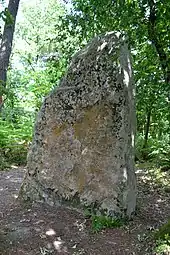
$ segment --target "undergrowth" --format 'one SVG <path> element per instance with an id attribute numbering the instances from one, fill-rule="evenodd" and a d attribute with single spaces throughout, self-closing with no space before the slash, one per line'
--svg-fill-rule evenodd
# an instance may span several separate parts
<path id="1" fill-rule="evenodd" d="M 113 217 L 102 214 L 99 215 L 98 216 L 96 212 L 92 212 L 90 209 L 86 209 L 84 213 L 85 215 L 85 217 L 90 219 L 90 223 L 92 231 L 92 232 L 96 233 L 99 232 L 104 229 L 113 228 L 117 228 L 121 227 L 127 223 L 128 221 L 128 219 L 119 217 Z"/>
<path id="2" fill-rule="evenodd" d="M 169 170 L 170 168 L 170 138 L 169 134 L 164 135 L 161 139 L 155 139 L 151 137 L 149 137 L 147 144 L 148 145 L 144 148 L 143 146 L 144 142 L 144 137 L 140 134 L 138 134 L 136 138 L 136 161 L 139 162 L 143 162 L 148 161 L 146 162 L 151 162 L 156 166 L 159 168 L 160 167 L 164 170 Z"/>
<path id="3" fill-rule="evenodd" d="M 156 241 L 156 247 L 155 249 L 156 255 L 163 255 L 170 254 L 170 219 L 167 223 L 160 227 L 160 229 L 155 233 L 154 237 Z"/>
<path id="4" fill-rule="evenodd" d="M 4 119 L 0 118 L 0 170 L 4 170 L 10 167 L 12 164 L 21 165 L 25 164 L 26 162 L 27 153 L 30 141 L 31 141 L 32 135 L 32 130 L 33 122 L 31 117 L 29 116 L 22 116 L 19 121 L 15 121 L 15 122 L 11 121 L 8 119 Z"/>
<path id="5" fill-rule="evenodd" d="M 98 232 L 104 229 L 111 228 L 117 228 L 121 227 L 125 224 L 125 220 L 121 218 L 115 218 L 107 216 L 102 215 L 98 216 L 96 215 L 92 215 L 91 218 L 91 225 L 93 232 Z"/>

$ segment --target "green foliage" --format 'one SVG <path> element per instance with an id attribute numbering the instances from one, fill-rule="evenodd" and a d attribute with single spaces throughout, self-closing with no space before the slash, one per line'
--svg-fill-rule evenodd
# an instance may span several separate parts
<path id="1" fill-rule="evenodd" d="M 95 209 L 86 208 L 85 211 L 85 217 L 90 219 L 91 227 L 93 232 L 99 232 L 104 229 L 109 228 L 117 228 L 121 227 L 127 223 L 128 219 L 117 217 L 113 217 L 106 215 L 105 215 L 104 211 L 103 214 L 97 214 L 99 213 L 95 212 Z"/>
<path id="2" fill-rule="evenodd" d="M 157 164 L 158 165 L 165 169 L 165 168 L 170 169 L 170 149 L 169 140 L 166 144 L 166 142 L 163 143 L 162 141 L 158 141 L 158 143 L 154 146 L 152 148 L 152 153 L 151 151 L 150 156 L 154 157 L 154 159 Z"/>
<path id="3" fill-rule="evenodd" d="M 3 21 L 7 24 L 5 25 L 9 25 L 13 24 L 14 20 L 13 16 L 11 14 L 8 9 L 9 8 L 5 8 L 4 12 L 2 16 Z"/>
<path id="4" fill-rule="evenodd" d="M 9 120 L 9 119 L 4 120 L 0 119 L 0 159 L 1 157 L 0 164 L 0 170 L 10 167 L 11 164 L 16 164 L 20 165 L 22 164 L 26 164 L 26 160 L 28 147 L 32 137 L 32 133 L 33 119 L 28 115 L 21 116 L 18 111 L 15 117 L 15 124 L 14 122 Z"/>
<path id="5" fill-rule="evenodd" d="M 6 5 L 6 1 L 4 0 L 2 0 L 0 1 L 0 5 L 1 9 L 2 7 L 4 8 L 1 12 L 0 10 L 0 40 L 2 37 L 2 31 L 3 31 L 2 27 L 6 22 L 6 25 L 10 25 L 13 24 L 14 20 L 13 17 L 9 11 L 8 8 L 5 8 Z"/>
<path id="6" fill-rule="evenodd" d="M 145 148 L 143 147 L 144 141 L 144 136 L 143 136 L 140 134 L 138 134 L 136 140 L 136 159 L 138 162 L 142 162 L 145 157 L 145 160 L 152 161 L 159 167 L 165 167 L 170 169 L 170 151 L 169 138 L 169 134 L 162 135 L 161 138 L 162 139 L 159 139 L 156 137 L 149 136 L 147 143 L 147 145 Z"/>
<path id="7" fill-rule="evenodd" d="M 91 223 L 92 229 L 94 232 L 98 232 L 102 230 L 102 229 L 111 228 L 118 228 L 124 225 L 125 224 L 125 220 L 119 218 L 115 218 L 107 216 L 101 215 L 100 216 L 96 215 L 92 215 L 91 218 Z"/>
<path id="8" fill-rule="evenodd" d="M 157 243 L 157 247 L 155 248 L 155 252 L 156 254 L 154 255 L 169 255 L 170 253 L 170 240 L 167 244 L 167 241 L 158 241 Z"/>
<path id="9" fill-rule="evenodd" d="M 62 24 L 62 17 L 65 15 L 66 11 L 63 5 L 54 0 L 50 1 L 42 0 L 40 5 L 35 2 L 30 7 L 27 3 L 22 5 L 22 11 L 24 18 L 22 22 L 18 23 L 16 29 L 17 33 L 16 38 L 21 42 L 24 47 L 21 49 L 16 43 L 14 49 L 16 57 L 18 54 L 18 57 L 25 67 L 32 69 L 33 72 L 39 69 L 47 69 L 47 76 L 52 84 L 55 85 L 64 73 L 67 66 L 68 62 L 75 51 L 79 49 L 78 41 L 76 36 L 71 36 L 65 28 L 61 28 Z"/>
<path id="10" fill-rule="evenodd" d="M 170 219 L 167 223 L 160 227 L 160 229 L 155 233 L 156 245 L 157 243 L 155 251 L 157 255 L 169 254 L 170 250 Z"/>
<path id="11" fill-rule="evenodd" d="M 32 134 L 32 128 L 36 113 L 40 108 L 45 97 L 57 84 L 60 79 L 63 75 L 67 66 L 68 60 L 72 54 L 72 49 L 77 45 L 76 41 L 76 37 L 69 37 L 66 35 L 67 31 L 63 30 L 63 39 L 60 43 L 56 27 L 60 24 L 60 18 L 65 12 L 64 7 L 54 0 L 53 1 L 41 0 L 41 5 L 34 2 L 21 5 L 22 14 L 22 18 L 20 22 L 16 24 L 16 33 L 15 37 L 13 55 L 8 73 L 8 78 L 6 86 L 3 90 L 4 100 L 4 105 L 0 117 L 0 128 L 1 165 L 1 169 L 13 163 L 18 164 L 25 163 L 28 146 L 31 140 Z"/>
<path id="12" fill-rule="evenodd" d="M 155 237 L 156 239 L 167 240 L 169 239 L 169 243 L 170 241 L 170 220 L 168 220 L 168 222 L 159 228 L 159 230 L 155 233 Z"/>
<path id="13" fill-rule="evenodd" d="M 33 124 L 35 119 L 35 115 L 36 103 L 32 104 L 33 100 L 37 101 L 31 92 L 25 89 L 29 82 L 27 75 L 24 75 L 22 71 L 18 71 L 14 69 L 10 69 L 8 73 L 8 78 L 5 90 L 4 105 L 1 111 L 0 116 L 0 142 L 1 158 L 0 169 L 2 170 L 8 167 L 12 164 L 16 164 L 20 165 L 22 164 L 26 164 L 27 151 L 32 138 L 32 134 Z"/>
<path id="14" fill-rule="evenodd" d="M 4 10 L 0 12 L 0 19 L 4 20 L 3 21 L 4 23 L 5 21 L 7 25 L 13 24 L 13 18 L 8 9 L 9 8 L 5 8 Z"/>
<path id="15" fill-rule="evenodd" d="M 158 158 L 154 152 L 158 149 L 154 145 L 158 140 L 158 145 L 163 140 L 163 147 L 170 143 L 170 106 L 168 97 L 169 91 L 169 85 L 167 82 L 168 71 L 170 73 L 169 47 L 170 39 L 169 34 L 170 24 L 169 19 L 170 1 L 163 2 L 159 1 L 139 0 L 141 1 L 131 0 L 116 1 L 108 0 L 103 1 L 99 0 L 90 0 L 86 1 L 80 0 L 73 0 L 71 10 L 65 16 L 63 23 L 64 28 L 72 35 L 79 34 L 80 44 L 83 44 L 83 40 L 89 40 L 97 34 L 113 30 L 125 32 L 128 36 L 129 40 L 129 45 L 132 52 L 134 72 L 136 87 L 137 130 L 138 136 L 142 144 L 137 143 L 137 153 L 140 154 L 140 158 L 145 160 L 148 159 Z M 168 138 L 168 143 L 163 139 L 166 135 Z M 152 143 L 154 148 L 149 144 Z"/>
<path id="16" fill-rule="evenodd" d="M 113 30 L 122 32 L 128 35 L 129 41 L 129 47 L 131 48 L 136 90 L 137 129 L 136 150 L 136 157 L 138 161 L 148 160 L 153 161 L 159 166 L 168 168 L 170 164 L 170 106 L 168 97 L 169 85 L 167 82 L 167 74 L 170 69 L 169 64 L 169 47 L 170 41 L 169 32 L 170 24 L 169 17 L 170 1 L 130 0 L 118 0 L 114 1 L 110 0 L 90 0 L 86 1 L 82 0 L 73 0 L 68 6 L 61 2 L 55 1 L 41 0 L 37 3 L 36 1 L 21 4 L 22 19 L 16 25 L 16 30 L 13 55 L 9 72 L 7 86 L 3 92 L 5 92 L 5 102 L 4 106 L 6 111 L 5 122 L 7 126 L 22 122 L 23 115 L 17 111 L 22 108 L 24 112 L 32 112 L 33 117 L 39 109 L 45 96 L 56 86 L 63 75 L 73 54 L 77 51 L 93 37 L 101 33 Z M 27 123 L 28 127 L 27 130 L 31 130 L 34 116 L 31 121 Z M 0 14 L 2 18 L 8 17 L 8 13 L 4 11 Z M 151 20 L 155 14 L 155 21 Z M 16 126 L 11 130 L 16 130 Z"/>

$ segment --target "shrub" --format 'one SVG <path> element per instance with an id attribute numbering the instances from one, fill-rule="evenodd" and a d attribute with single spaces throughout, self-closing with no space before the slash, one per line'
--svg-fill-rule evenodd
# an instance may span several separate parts
<path id="1" fill-rule="evenodd" d="M 11 164 L 15 164 L 19 165 L 24 164 L 26 163 L 26 159 L 28 147 L 31 140 L 32 134 L 33 119 L 30 115 L 26 114 L 24 115 L 26 116 L 20 116 L 19 120 L 15 122 L 11 121 L 7 118 L 0 118 L 0 170 L 3 170 L 9 167 L 10 167 Z"/>
<path id="2" fill-rule="evenodd" d="M 155 236 L 156 242 L 156 247 L 155 251 L 157 255 L 163 255 L 170 254 L 170 219 L 167 223 L 160 227 L 160 229 L 156 232 L 154 238 Z"/>

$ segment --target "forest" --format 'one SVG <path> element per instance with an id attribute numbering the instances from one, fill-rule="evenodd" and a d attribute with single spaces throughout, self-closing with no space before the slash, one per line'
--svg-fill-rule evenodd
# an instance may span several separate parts
<path id="1" fill-rule="evenodd" d="M 164 0 L 65 0 L 61 1 L 51 0 L 26 0 L 8 1 L 0 0 L 0 171 L 9 170 L 11 166 L 26 166 L 27 153 L 31 143 L 35 119 L 45 97 L 56 87 L 66 71 L 73 55 L 97 35 L 110 31 L 117 31 L 125 34 L 128 38 L 128 45 L 131 52 L 136 92 L 136 114 L 137 124 L 135 148 L 135 162 L 137 166 L 151 170 L 154 177 L 161 187 L 166 189 L 169 195 L 170 189 L 169 177 L 170 171 L 170 0 Z M 155 254 L 170 254 L 170 226 L 168 232 L 159 243 L 161 247 Z M 168 252 L 161 251 L 166 248 Z M 161 179 L 163 183 L 159 184 Z"/>

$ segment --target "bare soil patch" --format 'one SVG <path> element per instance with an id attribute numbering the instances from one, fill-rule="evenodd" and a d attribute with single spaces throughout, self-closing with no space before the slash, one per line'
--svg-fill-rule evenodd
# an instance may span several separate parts
<path id="1" fill-rule="evenodd" d="M 137 171 L 138 187 L 138 206 L 137 213 L 134 217 L 133 221 L 130 221 L 127 225 L 120 228 L 110 229 L 106 229 L 98 233 L 94 233 L 91 228 L 90 220 L 80 213 L 74 210 L 62 206 L 57 208 L 41 203 L 37 203 L 30 205 L 26 205 L 16 201 L 17 194 L 25 173 L 24 167 L 22 168 L 17 168 L 7 172 L 0 172 L 0 255 L 51 255 L 58 254 L 81 255 L 85 254 L 90 255 L 145 255 L 154 254 L 153 249 L 154 243 L 150 237 L 150 234 L 170 217 L 170 191 L 166 183 L 167 188 L 163 188 L 158 180 L 156 184 L 154 175 L 144 169 Z"/>

